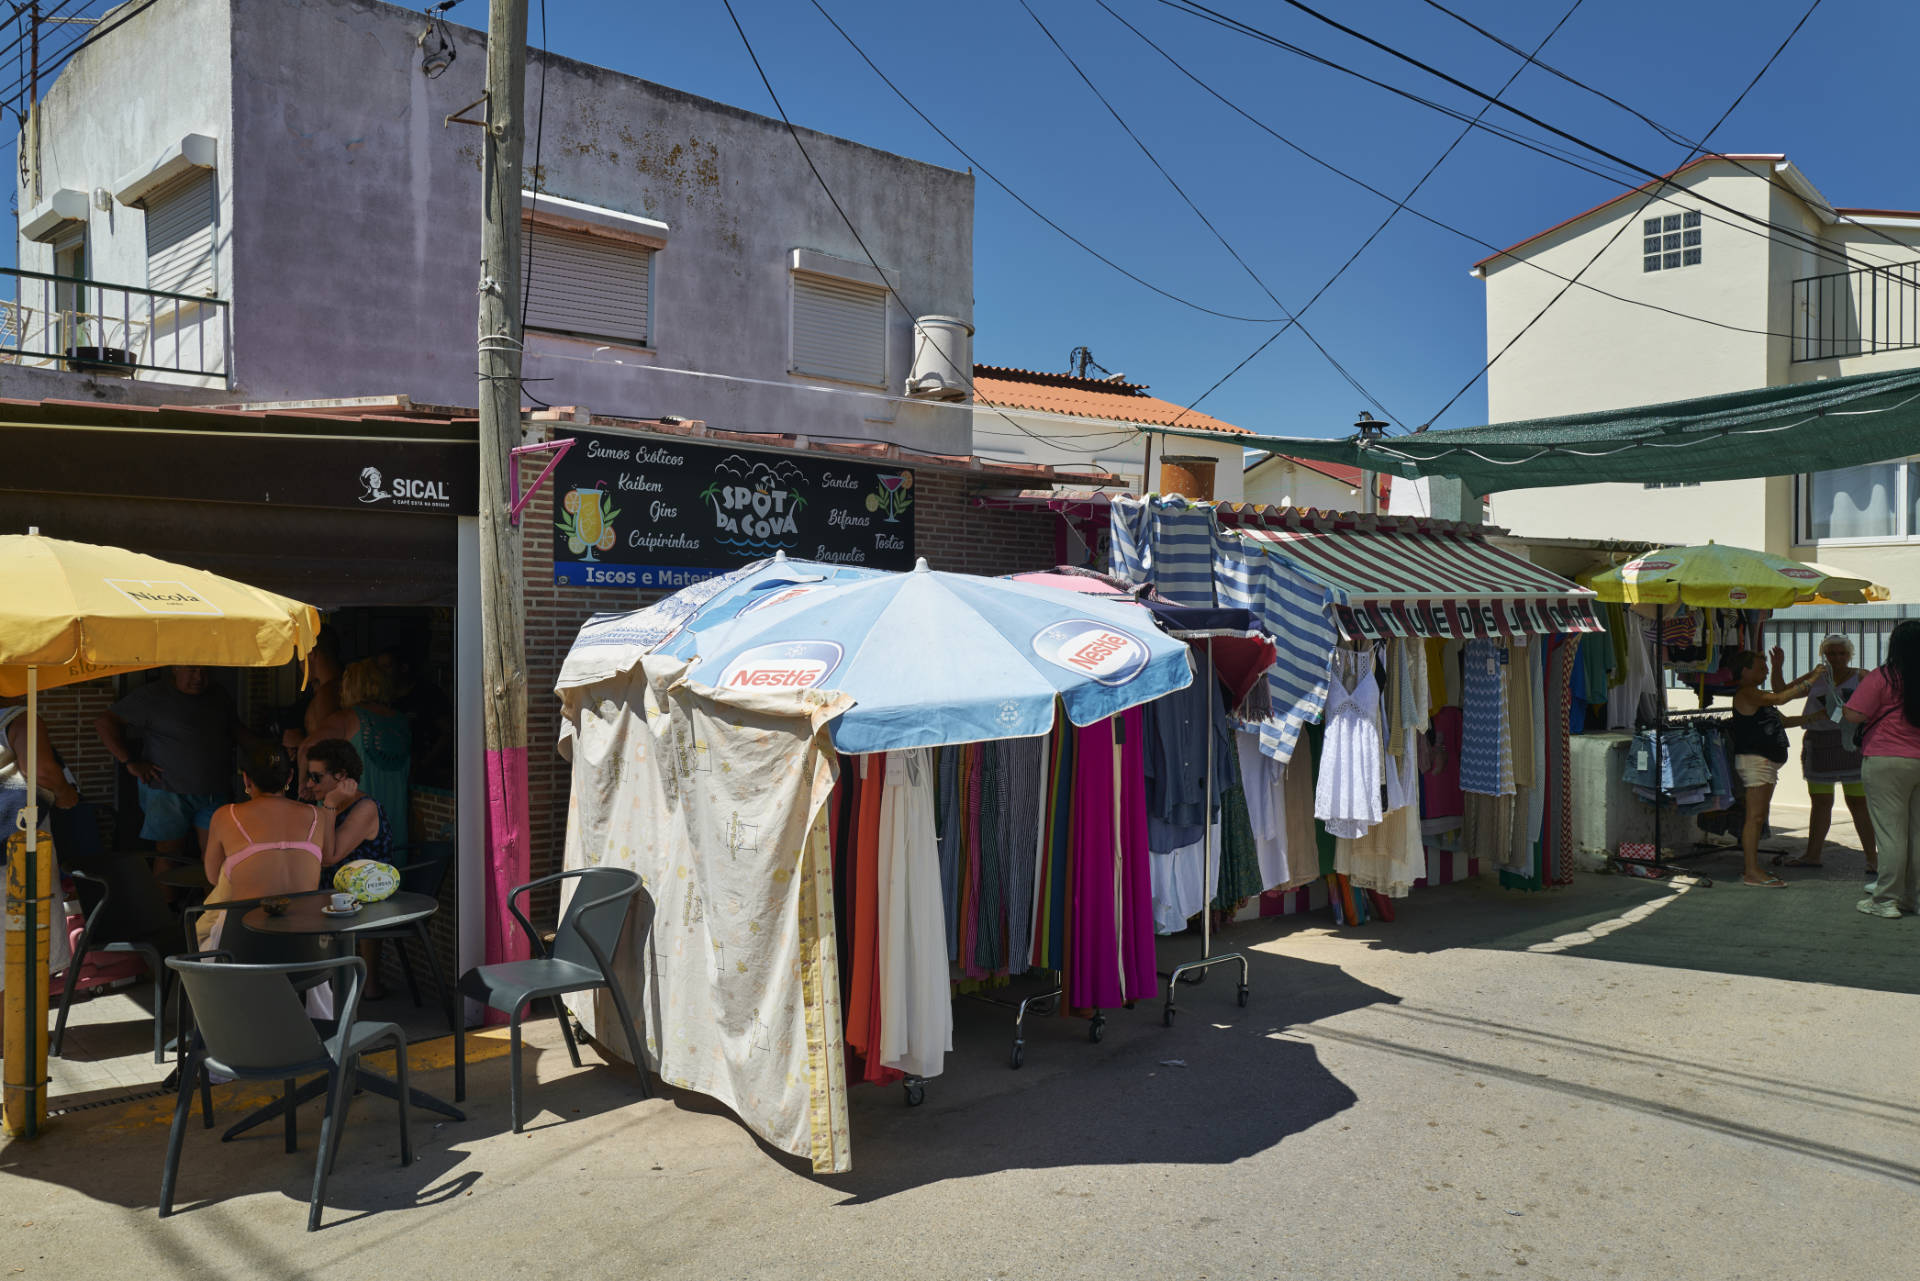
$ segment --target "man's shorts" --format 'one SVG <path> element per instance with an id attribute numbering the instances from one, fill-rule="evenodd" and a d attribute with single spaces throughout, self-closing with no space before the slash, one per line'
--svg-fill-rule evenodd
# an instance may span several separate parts
<path id="1" fill-rule="evenodd" d="M 138 793 L 144 820 L 140 835 L 144 839 L 156 841 L 182 840 L 192 836 L 196 830 L 206 830 L 215 811 L 230 801 L 226 798 L 212 794 L 180 794 L 138 783 Z"/>
<path id="2" fill-rule="evenodd" d="M 1810 782 L 1806 784 L 1809 795 L 1832 795 L 1838 785 L 1847 797 L 1865 797 L 1865 787 L 1863 781 L 1854 781 L 1837 784 L 1833 782 Z"/>
<path id="3" fill-rule="evenodd" d="M 1777 782 L 1780 765 L 1758 754 L 1740 754 L 1735 757 L 1735 769 L 1743 786 L 1747 788 L 1770 786 Z"/>

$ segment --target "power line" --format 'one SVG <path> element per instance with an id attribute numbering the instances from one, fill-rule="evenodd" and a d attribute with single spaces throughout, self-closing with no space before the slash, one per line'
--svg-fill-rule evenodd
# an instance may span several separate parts
<path id="1" fill-rule="evenodd" d="M 1494 256 L 1563 281 L 1573 280 L 1532 259 L 1515 255 L 1497 245 L 1413 206 L 1306 148 L 1221 93 L 1130 22 L 1120 19 L 1125 26 L 1202 90 L 1256 128 L 1310 162 L 1423 221 L 1490 252 Z M 1615 301 L 1725 330 L 1771 337 L 1794 338 L 1792 334 L 1750 328 L 1687 313 L 1646 300 L 1624 296 L 1580 280 L 1579 287 Z"/>
<path id="2" fill-rule="evenodd" d="M 1435 0 L 1422 0 L 1430 7 L 1474 31 L 1490 41 L 1526 59 L 1529 63 L 1569 84 L 1603 100 L 1640 120 L 1668 140 L 1730 163 L 1753 176 L 1761 178 L 1774 188 L 1804 200 L 1797 192 L 1773 175 L 1753 168 L 1743 161 L 1712 150 L 1704 141 L 1690 138 L 1683 133 L 1661 123 L 1613 95 L 1528 54 L 1501 37 Z M 1895 247 L 1907 250 L 1912 246 L 1879 229 L 1833 211 L 1837 220 L 1855 226 Z"/>
<path id="3" fill-rule="evenodd" d="M 1302 316 L 1327 291 L 1385 230 L 1438 169 L 1473 131 L 1474 127 L 1492 106 L 1488 103 L 1433 162 L 1402 198 L 1398 200 L 1380 223 L 1297 313 Z M 1183 416 L 1242 369 L 1272 342 L 1272 337 L 1219 379 L 1181 412 Z M 1542 50 L 1581 7 L 1583 0 L 1573 0 L 1572 4 L 1539 42 L 1534 52 Z M 1497 98 L 1513 85 L 1532 60 L 1531 56 L 1522 54 L 1525 58 L 1496 93 Z M 1095 0 L 1111 15 L 1118 17 L 1104 0 Z"/>
<path id="4" fill-rule="evenodd" d="M 1398 421 L 1390 411 L 1347 370 L 1285 305 L 1166 168 L 1055 36 L 1026 0 L 1017 0 L 1041 31 L 1140 151 L 1254 282 L 1286 317 L 1287 327 L 1297 328 L 1351 387 L 1391 421 Z"/>
<path id="5" fill-rule="evenodd" d="M 1312 18 L 1482 100 L 1664 187 L 1670 175 L 1660 174 L 1494 97 L 1434 66 L 1324 14 L 1299 0 L 1280 0 Z M 1697 191 L 1689 191 L 1690 197 L 1763 229 L 1770 240 L 1776 232 L 1862 270 L 1887 265 L 1858 259 L 1821 241 L 1816 237 L 1790 228 L 1776 228 L 1769 220 L 1753 215 Z M 1276 37 L 1200 4 L 1198 0 L 1158 0 L 1163 4 L 1189 14 L 1204 14 L 1262 40 L 1293 51 L 1299 50 Z M 1306 55 L 1323 62 L 1317 55 Z"/>
<path id="6" fill-rule="evenodd" d="M 1197 17 L 1238 34 L 1263 42 L 1469 125 L 1578 170 L 1628 188 L 1627 195 L 1646 185 L 1632 176 L 1623 177 L 1575 157 L 1563 150 L 1542 147 L 1525 135 L 1505 129 L 1308 51 L 1249 25 L 1184 0 L 1158 0 L 1162 4 L 1188 16 Z M 1137 34 L 1208 92 L 1298 153 L 1392 202 L 1393 197 L 1316 156 L 1232 103 L 1135 28 Z M 1816 241 L 1787 240 L 1768 231 L 1697 209 L 1704 220 L 1799 251 L 1811 249 L 1815 256 L 1839 263 L 1855 262 L 1844 251 Z M 1450 230 L 1457 230 L 1410 208 L 1413 213 Z M 1498 247 L 1474 237 L 1465 237 L 1500 253 Z M 1884 261 L 1872 265 L 1890 265 Z"/>
<path id="7" fill-rule="evenodd" d="M 1042 211 L 1004 181 L 923 111 L 879 66 L 862 47 L 818 0 L 811 0 L 815 8 L 861 59 L 900 101 L 981 174 L 1008 196 L 1058 234 L 1100 262 L 1150 291 L 1197 312 L 1234 321 L 1263 324 L 1277 323 L 1280 318 L 1243 316 L 1218 310 L 1193 301 L 1153 283 L 1096 249 Z"/>
<path id="8" fill-rule="evenodd" d="M 1436 421 L 1534 327 L 1571 288 L 1574 282 L 1565 285 L 1517 332 L 1423 425 L 1422 430 Z M 1768 59 L 1703 136 L 1709 139 L 1745 100 L 1752 90 L 1772 67 L 1823 1 L 1813 0 L 1811 4 Z M 1595 264 L 1628 228 L 1636 225 L 1640 216 L 1660 195 L 1657 188 L 1630 218 L 1624 220 L 1612 235 L 1576 274 L 1575 281 Z M 1689 162 L 1698 149 L 1690 147 L 1686 158 Z"/>
<path id="9" fill-rule="evenodd" d="M 57 56 L 42 59 L 42 72 L 53 71 L 74 55 L 95 43 L 152 7 L 158 0 L 142 0 L 138 4 L 90 29 L 87 34 L 60 51 Z M 18 103 L 26 91 L 23 85 L 12 97 L 0 103 L 0 106 L 11 106 Z M 5 50 L 0 50 L 0 56 L 4 56 Z"/>

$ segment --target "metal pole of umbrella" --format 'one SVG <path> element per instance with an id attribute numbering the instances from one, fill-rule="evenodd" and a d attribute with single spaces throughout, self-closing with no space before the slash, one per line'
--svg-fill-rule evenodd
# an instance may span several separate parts
<path id="1" fill-rule="evenodd" d="M 27 804 L 22 814 L 24 828 L 21 857 L 9 861 L 6 880 L 5 927 L 6 935 L 5 1082 L 0 1107 L 8 1134 L 35 1139 L 44 1120 L 46 1077 L 45 1025 L 49 991 L 45 946 L 40 935 L 51 915 L 45 905 L 51 898 L 49 862 L 43 866 L 39 845 L 37 668 L 27 668 L 26 753 Z"/>
<path id="2" fill-rule="evenodd" d="M 1209 634 L 1206 643 L 1206 672 L 1207 742 L 1205 800 L 1203 811 L 1203 883 L 1205 894 L 1202 916 L 1203 949 L 1200 958 L 1176 965 L 1168 976 L 1167 995 L 1163 1013 L 1163 1025 L 1171 1027 L 1175 1021 L 1177 988 L 1182 982 L 1197 983 L 1203 980 L 1205 970 L 1214 965 L 1237 961 L 1240 969 L 1236 1003 L 1245 1008 L 1250 998 L 1250 965 L 1244 954 L 1237 952 L 1214 955 L 1211 950 L 1211 921 L 1215 896 L 1213 818 L 1216 728 L 1213 709 L 1217 691 L 1214 657 L 1214 638 Z M 1190 973 L 1197 975 L 1191 979 L 1184 977 Z"/>

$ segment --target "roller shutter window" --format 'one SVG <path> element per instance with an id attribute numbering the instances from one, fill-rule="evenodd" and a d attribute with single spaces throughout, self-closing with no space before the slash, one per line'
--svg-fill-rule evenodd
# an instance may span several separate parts
<path id="1" fill-rule="evenodd" d="M 823 276 L 795 273 L 793 277 L 792 338 L 792 372 L 880 388 L 887 384 L 886 292 L 882 289 Z"/>
<path id="2" fill-rule="evenodd" d="M 649 341 L 650 249 L 612 239 L 553 229 L 526 221 L 527 245 L 523 260 L 523 295 L 528 329 L 581 335 L 646 345 Z"/>
<path id="3" fill-rule="evenodd" d="M 214 264 L 215 200 L 214 173 L 198 169 L 156 190 L 144 200 L 148 266 L 148 287 L 161 292 L 213 297 L 216 290 Z"/>

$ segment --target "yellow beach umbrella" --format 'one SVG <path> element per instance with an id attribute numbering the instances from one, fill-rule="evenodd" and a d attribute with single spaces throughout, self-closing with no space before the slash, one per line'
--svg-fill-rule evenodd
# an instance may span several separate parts
<path id="1" fill-rule="evenodd" d="M 6 877 L 5 1074 L 0 1106 L 8 1132 L 33 1136 L 44 1116 L 47 977 L 43 960 L 53 903 L 50 860 L 39 859 L 37 784 L 38 690 L 162 665 L 277 666 L 309 655 L 320 625 L 315 608 L 223 577 L 122 549 L 51 539 L 32 532 L 0 537 L 0 696 L 26 695 L 28 803 Z"/>
<path id="2" fill-rule="evenodd" d="M 1807 562 L 1807 566 L 1828 576 L 1816 596 L 1805 603 L 1814 604 L 1864 604 L 1885 602 L 1891 598 L 1891 591 L 1887 587 L 1849 576 L 1841 569 L 1818 562 Z M 1856 582 L 1865 585 L 1856 589 L 1847 585 Z"/>
<path id="3" fill-rule="evenodd" d="M 1870 599 L 1869 593 L 1879 589 L 1867 580 L 1840 575 L 1825 567 L 1744 548 L 1711 543 L 1705 545 L 1663 548 L 1593 575 L 1589 583 L 1602 601 L 1660 605 L 1682 604 L 1704 608 L 1779 609 L 1822 597 L 1833 601 Z"/>

